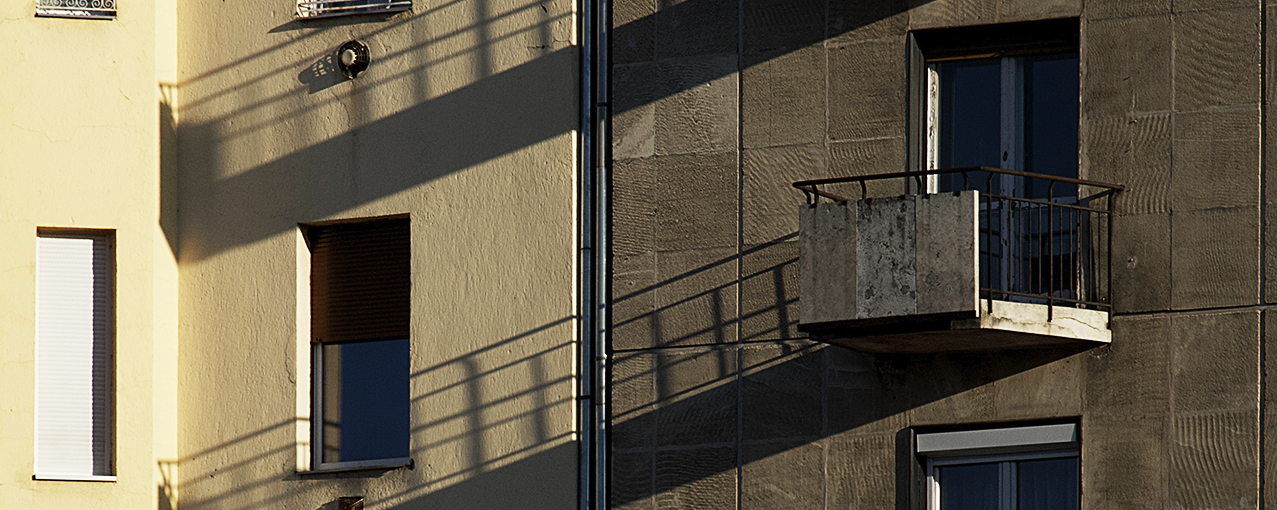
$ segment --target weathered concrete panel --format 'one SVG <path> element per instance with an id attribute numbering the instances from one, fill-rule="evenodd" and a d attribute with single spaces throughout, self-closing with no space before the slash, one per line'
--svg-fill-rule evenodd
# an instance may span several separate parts
<path id="1" fill-rule="evenodd" d="M 1113 261 L 1111 266 L 1113 286 L 1113 305 L 1116 313 L 1125 313 L 1169 309 L 1171 301 L 1171 216 L 1167 214 L 1139 214 L 1135 215 L 1120 215 L 1114 218 Z"/>
<path id="2" fill-rule="evenodd" d="M 828 459 L 828 482 L 825 508 L 877 510 L 896 510 L 896 450 L 894 434 L 879 434 L 866 436 L 837 436 L 827 441 Z"/>
<path id="3" fill-rule="evenodd" d="M 828 135 L 831 140 L 848 140 L 904 136 L 905 126 L 906 54 L 903 37 L 889 39 L 832 45 L 828 49 L 829 74 L 837 79 L 830 79 Z"/>
<path id="4" fill-rule="evenodd" d="M 736 247 L 738 237 L 739 175 L 735 154 L 696 154 L 655 158 L 653 163 L 656 182 L 655 250 L 660 251 L 676 251 L 711 248 Z"/>
<path id="5" fill-rule="evenodd" d="M 1114 417 L 1086 414 L 1081 424 L 1086 437 L 1082 444 L 1082 461 L 1083 509 L 1126 510 L 1136 508 L 1158 509 L 1167 507 L 1168 472 L 1167 415 L 1134 418 L 1128 417 Z"/>
<path id="6" fill-rule="evenodd" d="M 655 229 L 658 194 L 656 190 L 656 178 L 653 167 L 656 161 L 649 159 L 614 160 L 612 172 L 613 185 L 612 202 L 612 233 L 611 246 L 613 254 L 620 255 L 647 253 L 655 250 Z"/>
<path id="7" fill-rule="evenodd" d="M 998 5 L 998 22 L 1009 22 L 1069 17 L 1078 17 L 1081 13 L 1083 4 L 1082 0 L 999 0 Z"/>
<path id="8" fill-rule="evenodd" d="M 915 29 L 968 25 L 991 24 L 997 20 L 998 0 L 908 0 L 911 7 L 910 28 Z"/>
<path id="9" fill-rule="evenodd" d="M 1258 418 L 1255 411 L 1214 414 L 1186 414 L 1173 417 L 1170 441 L 1169 502 L 1172 508 L 1195 509 L 1240 508 L 1256 508 L 1259 491 L 1258 440 Z"/>
<path id="10" fill-rule="evenodd" d="M 1157 15 L 1169 15 L 1172 10 L 1172 0 L 1089 0 L 1084 3 L 1083 12 L 1083 17 L 1091 21 L 1110 18 L 1118 18 Z"/>
<path id="11" fill-rule="evenodd" d="M 1083 408 L 1083 388 L 1085 384 L 1085 355 L 1076 355 L 1007 376 L 995 382 L 995 408 L 999 420 L 1029 419 L 1060 416 L 1081 415 Z"/>
<path id="12" fill-rule="evenodd" d="M 749 247 L 742 251 L 741 262 L 741 313 L 740 336 L 742 341 L 753 341 L 771 339 L 792 339 L 806 336 L 796 330 L 799 317 L 798 242 L 779 243 Z"/>
<path id="13" fill-rule="evenodd" d="M 1083 166 L 1086 171 L 1084 178 L 1103 182 L 1123 184 L 1126 188 L 1117 199 L 1117 211 L 1123 214 L 1169 212 L 1171 205 L 1171 113 L 1161 113 L 1108 117 L 1083 117 L 1080 138 Z"/>
<path id="14" fill-rule="evenodd" d="M 655 154 L 662 155 L 735 151 L 739 147 L 738 126 L 739 117 L 738 102 L 738 58 L 733 54 L 660 60 L 657 64 L 656 84 L 658 95 L 655 99 Z M 683 5 L 700 3 L 687 1 Z"/>
<path id="15" fill-rule="evenodd" d="M 610 338 L 613 349 L 622 350 L 650 348 L 654 346 L 653 326 L 656 321 L 656 299 L 655 254 L 650 252 L 645 254 L 614 256 L 612 267 L 612 326 Z"/>
<path id="16" fill-rule="evenodd" d="M 661 451 L 656 454 L 656 489 L 655 502 L 657 508 L 676 510 L 736 510 L 737 494 L 737 473 L 736 464 L 737 454 L 735 448 L 702 448 L 689 450 Z"/>
<path id="17" fill-rule="evenodd" d="M 656 354 L 649 352 L 636 352 L 634 353 L 619 353 L 612 358 L 612 381 L 611 422 L 610 437 L 614 448 L 626 449 L 654 447 L 656 434 L 655 421 L 656 394 L 655 390 Z"/>
<path id="18" fill-rule="evenodd" d="M 1174 244 L 1172 251 L 1172 306 L 1176 309 L 1192 309 L 1253 304 L 1258 302 L 1259 219 L 1257 209 L 1249 207 L 1174 214 L 1172 218 L 1172 237 Z"/>
<path id="19" fill-rule="evenodd" d="M 824 143 L 825 129 L 827 75 L 825 50 L 822 45 L 810 45 L 796 50 L 777 50 L 745 56 L 745 68 L 741 74 L 741 102 L 742 146 L 749 148 L 799 144 Z"/>
<path id="20" fill-rule="evenodd" d="M 743 447 L 744 464 L 741 475 L 741 510 L 769 510 L 781 508 L 823 508 L 825 479 L 824 459 L 825 455 L 823 444 L 817 443 L 791 442 L 747 445 Z"/>
<path id="21" fill-rule="evenodd" d="M 859 316 L 858 277 L 858 226 L 859 207 L 854 203 L 839 203 L 821 203 L 810 206 L 803 206 L 800 210 L 800 253 L 799 262 L 800 296 L 810 296 L 800 308 L 800 323 L 816 323 L 843 320 Z"/>
<path id="22" fill-rule="evenodd" d="M 830 177 L 859 176 L 898 172 L 906 167 L 906 141 L 903 136 L 897 137 L 891 137 L 860 140 L 830 142 L 828 145 L 830 154 L 829 171 Z M 904 179 L 871 181 L 867 183 L 867 197 L 891 197 L 906 194 Z M 854 185 L 832 186 L 828 190 L 853 198 L 861 198 L 859 184 Z"/>
<path id="23" fill-rule="evenodd" d="M 1255 410 L 1259 399 L 1259 342 L 1260 311 L 1245 311 L 1232 313 L 1184 315 L 1172 318 L 1171 400 L 1173 413 L 1235 412 Z"/>
<path id="24" fill-rule="evenodd" d="M 1257 106 L 1245 106 L 1231 109 L 1176 114 L 1171 179 L 1171 203 L 1176 212 L 1233 207 L 1256 207 L 1259 201 L 1259 157 L 1260 113 Z"/>
<path id="25" fill-rule="evenodd" d="M 840 1 L 828 3 L 829 16 L 828 23 L 829 42 L 841 42 L 899 37 L 904 35 L 908 29 L 909 13 L 907 0 L 883 0 L 870 2 Z"/>
<path id="26" fill-rule="evenodd" d="M 805 46 L 817 43 L 824 38 L 826 7 L 826 0 L 742 0 L 743 12 L 743 48 L 746 53 Z"/>
<path id="27" fill-rule="evenodd" d="M 1213 107 L 1258 104 L 1260 97 L 1260 10 L 1252 6 L 1243 8 L 1178 12 L 1173 20 L 1175 37 L 1174 41 L 1175 63 L 1173 67 L 1174 106 L 1175 111 L 1191 111 Z M 1207 0 L 1212 8 L 1218 4 Z"/>
<path id="28" fill-rule="evenodd" d="M 659 10 L 656 16 L 656 56 L 658 60 L 708 54 L 728 54 L 737 52 L 739 41 L 739 12 L 736 3 L 710 2 L 691 0 L 658 0 Z"/>
<path id="29" fill-rule="evenodd" d="M 857 251 L 856 255 L 858 262 L 857 286 L 859 303 L 857 319 L 910 315 L 916 313 L 917 266 L 915 257 L 916 249 L 915 196 L 879 199 L 859 202 Z"/>
<path id="30" fill-rule="evenodd" d="M 916 219 L 917 230 L 916 247 L 917 280 L 916 311 L 921 314 L 946 313 L 961 311 L 975 311 L 977 306 L 979 252 L 977 244 L 979 224 L 977 218 L 977 198 L 975 193 L 967 192 L 955 195 L 924 195 L 917 198 Z"/>
<path id="31" fill-rule="evenodd" d="M 745 441 L 790 438 L 814 438 L 823 431 L 822 401 L 819 393 L 811 390 L 822 385 L 822 355 L 817 345 L 811 342 L 751 345 L 740 349 L 744 372 L 742 379 L 742 437 Z"/>
<path id="32" fill-rule="evenodd" d="M 668 350 L 659 352 L 656 380 L 657 396 L 659 400 L 657 415 L 657 444 L 661 446 L 677 445 L 684 446 L 729 443 L 735 441 L 737 436 L 737 349 Z"/>
<path id="33" fill-rule="evenodd" d="M 611 492 L 611 508 L 617 510 L 652 510 L 654 503 L 652 499 L 654 487 L 655 461 L 653 452 L 618 452 L 614 450 L 609 454 L 611 462 L 608 481 Z"/>
<path id="34" fill-rule="evenodd" d="M 1128 417 L 1163 416 L 1170 412 L 1170 370 L 1171 326 L 1170 319 L 1163 317 L 1120 317 L 1113 317 L 1113 336 L 1119 340 L 1091 352 L 1087 359 L 1087 372 L 1085 414 L 1091 416 Z"/>
<path id="35" fill-rule="evenodd" d="M 657 347 L 715 344 L 734 342 L 738 340 L 738 309 L 737 302 L 738 254 L 734 248 L 711 249 L 677 252 L 658 252 L 656 256 L 657 279 L 656 288 L 656 310 L 652 334 Z"/>
<path id="36" fill-rule="evenodd" d="M 748 149 L 742 152 L 742 160 L 744 171 L 742 186 L 742 241 L 746 244 L 764 244 L 794 238 L 798 230 L 798 218 L 794 210 L 806 202 L 805 195 L 790 185 L 796 181 L 826 177 L 827 153 L 823 145 L 813 144 L 759 149 Z"/>
<path id="37" fill-rule="evenodd" d="M 614 64 L 650 61 L 655 59 L 656 9 L 656 0 L 617 0 L 612 3 L 612 60 Z"/>
<path id="38" fill-rule="evenodd" d="M 1086 43 L 1081 49 L 1084 63 L 1081 86 L 1081 110 L 1084 115 L 1109 117 L 1125 112 L 1162 112 L 1171 110 L 1171 53 L 1172 46 L 1171 17 L 1167 14 L 1151 16 L 1091 21 L 1082 25 Z M 1103 138 L 1094 141 L 1103 144 Z"/>

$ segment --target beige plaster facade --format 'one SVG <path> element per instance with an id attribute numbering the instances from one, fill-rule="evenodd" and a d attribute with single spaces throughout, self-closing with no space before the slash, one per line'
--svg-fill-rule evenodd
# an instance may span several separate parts
<path id="1" fill-rule="evenodd" d="M 297 21 L 295 0 L 244 3 L 210 0 L 120 0 L 115 20 L 36 18 L 34 0 L 0 6 L 0 34 L 9 43 L 10 69 L 0 77 L 0 312 L 0 388 L 0 500 L 6 508 L 202 509 L 335 508 L 339 497 L 363 496 L 365 508 L 569 508 L 577 504 L 576 380 L 579 129 L 579 58 L 574 1 L 418 1 L 406 12 Z M 411 221 L 411 468 L 318 475 L 311 467 L 308 254 L 299 223 L 406 214 Z M 115 482 L 33 481 L 35 240 L 39 227 L 114 229 L 116 237 Z M 339 45 L 355 38 L 369 45 L 373 65 L 354 81 L 341 76 L 332 54 Z"/>

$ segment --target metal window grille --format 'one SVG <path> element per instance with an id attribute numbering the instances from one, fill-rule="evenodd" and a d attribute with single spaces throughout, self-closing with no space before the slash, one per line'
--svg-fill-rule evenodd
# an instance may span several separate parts
<path id="1" fill-rule="evenodd" d="M 410 10 L 412 6 L 411 0 L 319 0 L 315 1 L 298 1 L 296 17 L 303 19 L 362 14 L 389 13 Z"/>
<path id="2" fill-rule="evenodd" d="M 91 19 L 114 19 L 116 15 L 116 0 L 37 0 L 37 16 L 44 17 L 53 17 Z"/>

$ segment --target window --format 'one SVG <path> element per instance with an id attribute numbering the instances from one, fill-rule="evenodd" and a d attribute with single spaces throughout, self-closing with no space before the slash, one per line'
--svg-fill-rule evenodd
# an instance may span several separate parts
<path id="1" fill-rule="evenodd" d="M 115 0 L 37 0 L 37 17 L 56 17 L 90 19 L 114 19 L 116 15 Z"/>
<path id="2" fill-rule="evenodd" d="M 401 466 L 409 463 L 409 412 L 410 234 L 408 218 L 381 218 L 363 221 L 303 226 L 311 253 L 311 327 L 313 386 L 313 413 L 319 426 L 313 426 L 314 464 L 319 470 Z"/>
<path id="3" fill-rule="evenodd" d="M 926 461 L 927 510 L 1078 510 L 1080 506 L 1080 464 L 1076 423 L 1052 425 L 921 434 L 917 435 L 917 451 Z"/>
<path id="4" fill-rule="evenodd" d="M 1069 179 L 1078 179 L 1078 128 L 1079 110 L 1078 21 L 1071 19 L 919 31 L 911 34 L 911 167 L 917 171 L 983 166 Z M 1079 233 L 1087 231 L 1088 211 L 1076 184 L 1040 178 L 978 172 L 932 175 L 927 182 L 927 192 L 945 192 L 969 189 L 981 192 L 981 287 L 999 299 L 1039 302 L 1049 298 L 1075 302 L 1095 292 L 1096 272 L 1090 269 L 1091 240 Z"/>
<path id="5" fill-rule="evenodd" d="M 347 15 L 364 14 L 389 13 L 410 10 L 412 6 L 412 0 L 299 0 L 297 6 L 296 17 L 304 19 L 328 17 Z"/>
<path id="6" fill-rule="evenodd" d="M 111 231 L 55 230 L 40 229 L 37 234 L 35 360 L 36 365 L 35 404 L 35 479 L 113 481 L 113 428 L 114 249 L 114 235 Z"/>

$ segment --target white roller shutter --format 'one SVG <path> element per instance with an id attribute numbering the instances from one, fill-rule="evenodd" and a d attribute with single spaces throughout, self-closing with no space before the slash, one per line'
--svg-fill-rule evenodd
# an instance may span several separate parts
<path id="1" fill-rule="evenodd" d="M 114 276 L 112 236 L 80 233 L 67 234 L 41 232 L 37 240 L 36 293 L 36 416 L 35 478 L 94 480 L 112 478 L 113 430 L 113 390 Z"/>

